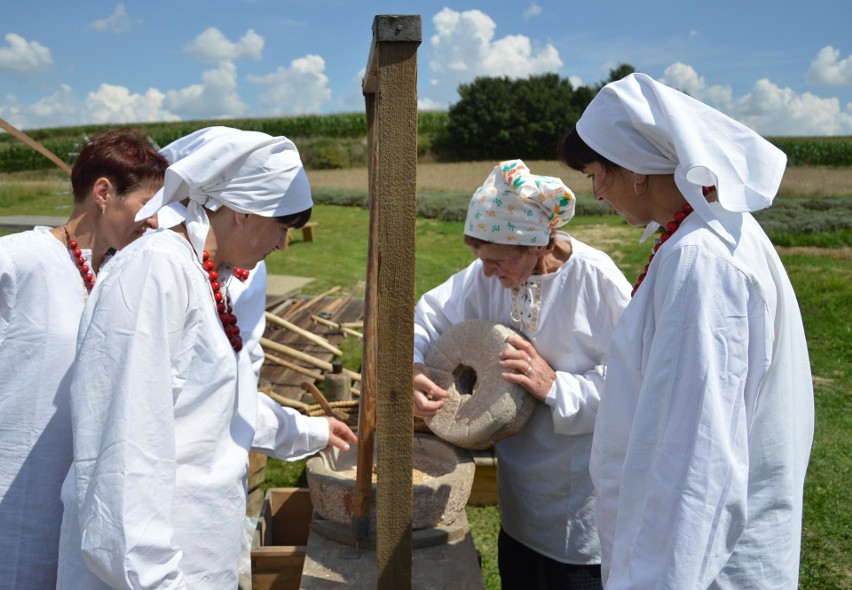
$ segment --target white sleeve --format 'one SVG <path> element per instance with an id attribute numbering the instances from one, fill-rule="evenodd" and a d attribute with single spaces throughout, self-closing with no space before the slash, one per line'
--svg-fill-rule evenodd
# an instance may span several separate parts
<path id="1" fill-rule="evenodd" d="M 464 320 L 485 318 L 476 304 L 478 294 L 475 282 L 478 274 L 481 274 L 480 263 L 475 262 L 451 277 L 442 284 L 423 294 L 415 306 L 414 329 L 414 363 L 423 363 L 428 351 L 441 334 L 455 324 Z"/>
<path id="2" fill-rule="evenodd" d="M 236 278 L 232 279 L 232 285 L 228 289 L 236 291 L 233 307 L 241 328 L 244 344 L 243 348 L 249 356 L 254 374 L 259 377 L 264 360 L 264 352 L 260 344 L 260 340 L 263 335 L 266 323 L 265 319 L 267 278 L 266 264 L 262 260 L 255 268 L 250 271 L 249 277 L 244 283 L 240 283 Z"/>
<path id="3" fill-rule="evenodd" d="M 255 434 L 251 450 L 283 460 L 295 460 L 311 455 L 327 446 L 329 438 L 329 421 L 323 417 L 307 417 L 290 408 L 283 407 L 261 392 L 258 392 L 258 413 Z"/>
<path id="4" fill-rule="evenodd" d="M 0 347 L 7 337 L 10 324 L 17 297 L 17 290 L 15 282 L 14 267 L 11 259 L 7 254 L 5 248 L 0 248 Z M 0 240 L 0 245 L 2 245 L 2 240 Z"/>
<path id="5" fill-rule="evenodd" d="M 584 326 L 588 326 L 586 337 L 574 336 L 575 348 L 583 348 L 574 352 L 575 356 L 583 356 L 588 362 L 588 369 L 581 372 L 556 371 L 556 379 L 544 401 L 551 408 L 555 432 L 567 435 L 579 435 L 592 433 L 595 425 L 601 392 L 604 386 L 606 353 L 616 326 L 630 300 L 630 285 L 614 264 L 610 263 L 606 267 L 593 266 L 590 273 L 583 278 L 583 287 L 576 302 L 576 314 L 582 314 L 584 318 L 573 318 L 571 330 L 581 319 Z"/>
<path id="6" fill-rule="evenodd" d="M 81 326 L 78 351 L 71 387 L 76 479 L 83 557 L 89 569 L 113 588 L 185 588 L 181 567 L 182 552 L 174 540 L 171 518 L 176 484 L 176 464 L 171 359 L 180 345 L 189 307 L 186 277 L 176 265 L 152 264 L 151 255 L 136 255 L 131 272 L 124 272 L 107 290 L 96 284 L 97 299 L 89 324 Z"/>
<path id="7" fill-rule="evenodd" d="M 618 497 L 607 589 L 646 588 L 707 588 L 723 568 L 745 524 L 749 481 L 748 422 L 744 391 L 748 373 L 749 347 L 764 344 L 750 341 L 750 334 L 762 334 L 769 317 L 744 276 L 721 259 L 700 252 L 696 247 L 683 247 L 674 252 L 659 266 L 654 295 L 654 333 L 645 340 L 644 376 L 621 473 L 622 484 L 630 487 Z"/>
<path id="8" fill-rule="evenodd" d="M 566 372 L 556 372 L 556 379 L 544 401 L 551 408 L 555 433 L 567 435 L 579 435 L 593 433 L 597 411 L 600 401 L 600 392 L 603 385 L 605 369 L 603 365 L 599 365 L 582 375 L 577 375 Z"/>

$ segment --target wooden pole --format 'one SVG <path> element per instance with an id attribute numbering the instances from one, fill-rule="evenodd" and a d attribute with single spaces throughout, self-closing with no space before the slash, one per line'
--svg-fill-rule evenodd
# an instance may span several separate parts
<path id="1" fill-rule="evenodd" d="M 332 364 L 328 362 L 290 347 L 262 337 L 259 342 L 264 349 L 270 349 L 293 357 L 313 365 L 327 371 L 332 371 Z M 361 374 L 345 369 L 342 371 L 353 379 L 359 381 L 362 379 Z"/>
<path id="2" fill-rule="evenodd" d="M 61 169 L 70 176 L 72 172 L 71 167 L 57 156 L 51 152 L 40 143 L 30 137 L 0 117 L 0 127 L 24 143 L 49 159 Z"/>
<path id="3" fill-rule="evenodd" d="M 376 559 L 377 589 L 388 590 L 412 587 L 412 482 L 413 414 L 412 410 L 414 265 L 416 201 L 417 125 L 417 50 L 422 38 L 421 15 L 378 15 L 373 21 L 373 42 L 364 82 L 368 126 L 370 189 L 370 226 L 363 355 L 361 408 L 359 415 L 359 448 L 356 481 L 356 507 L 360 510 L 372 474 L 373 442 L 377 445 Z M 363 449 L 365 429 L 376 430 Z"/>
<path id="4" fill-rule="evenodd" d="M 285 314 L 285 318 L 290 318 L 298 312 L 300 312 L 313 306 L 327 296 L 334 294 L 343 288 L 339 286 L 335 286 L 324 292 L 300 304 L 296 304 L 288 309 Z"/>
<path id="5" fill-rule="evenodd" d="M 333 345 L 326 339 L 300 327 L 280 317 L 269 312 L 265 312 L 265 316 L 266 320 L 279 326 L 296 333 L 327 350 L 338 357 L 343 355 L 341 350 Z"/>

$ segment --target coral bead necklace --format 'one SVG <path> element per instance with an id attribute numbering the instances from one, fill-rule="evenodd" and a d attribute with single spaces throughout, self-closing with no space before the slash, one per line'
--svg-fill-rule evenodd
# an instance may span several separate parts
<path id="1" fill-rule="evenodd" d="M 687 203 L 680 210 L 675 213 L 674 218 L 665 225 L 665 228 L 661 235 L 656 239 L 647 263 L 642 272 L 638 277 L 634 285 L 630 297 L 634 296 L 639 287 L 644 280 L 654 256 L 662 244 L 668 240 L 675 231 L 679 228 L 681 224 L 694 209 Z"/>
<path id="2" fill-rule="evenodd" d="M 66 240 L 66 245 L 70 252 L 77 266 L 88 292 L 91 292 L 95 282 L 95 277 L 90 268 L 76 240 L 71 239 L 67 227 L 63 225 L 62 227 Z"/>
<path id="3" fill-rule="evenodd" d="M 215 263 L 211 260 L 207 251 L 204 251 L 202 257 L 203 258 L 202 267 L 208 274 L 214 300 L 220 320 L 228 340 L 235 352 L 239 352 L 242 348 L 243 342 L 237 322 L 237 316 L 233 313 L 233 309 L 226 295 L 221 292 L 221 285 Z M 249 271 L 239 268 L 235 268 L 233 272 L 235 277 L 244 282 L 249 277 Z"/>

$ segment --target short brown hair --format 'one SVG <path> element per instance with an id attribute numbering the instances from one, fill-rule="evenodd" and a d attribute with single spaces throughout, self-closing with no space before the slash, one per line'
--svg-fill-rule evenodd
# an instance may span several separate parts
<path id="1" fill-rule="evenodd" d="M 149 142 L 146 135 L 140 130 L 127 128 L 118 130 L 108 130 L 97 135 L 85 143 L 73 166 L 71 179 L 75 202 L 79 203 L 86 199 L 98 178 L 105 177 L 109 179 L 120 196 L 142 187 L 161 185 L 169 162 Z"/>

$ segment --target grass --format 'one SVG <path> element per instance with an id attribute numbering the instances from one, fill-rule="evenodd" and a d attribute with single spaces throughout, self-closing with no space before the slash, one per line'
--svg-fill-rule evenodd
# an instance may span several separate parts
<path id="1" fill-rule="evenodd" d="M 852 588 L 852 496 L 849 492 L 852 481 L 852 414 L 850 366 L 852 362 L 852 253 L 849 229 L 803 233 L 791 232 L 782 226 L 771 233 L 793 283 L 803 314 L 815 384 L 816 432 L 806 484 L 800 586 L 804 590 Z M 321 204 L 315 208 L 314 220 L 318 222 L 314 244 L 295 240 L 285 252 L 274 253 L 268 260 L 270 272 L 315 277 L 304 293 L 315 294 L 337 285 L 356 292 L 365 279 L 368 213 L 363 208 Z M 471 256 L 461 239 L 461 222 L 419 218 L 417 224 L 415 298 L 470 262 Z M 641 232 L 612 215 L 592 215 L 576 217 L 568 227 L 575 237 L 609 253 L 631 281 L 647 259 L 649 245 L 636 244 Z M 38 176 L 0 175 L 0 215 L 24 214 L 67 215 L 68 210 L 56 209 L 63 200 L 54 194 L 62 187 L 58 178 L 44 179 Z M 496 567 L 496 534 L 500 523 L 497 508 L 492 507 L 468 507 L 467 512 L 477 548 L 482 553 L 483 575 L 488 589 L 500 588 Z M 304 485 L 304 461 L 289 463 L 270 460 L 267 469 L 266 487 Z M 852 183 L 847 183 L 843 192 L 811 189 L 800 195 L 784 194 L 777 200 L 780 205 L 791 199 L 816 199 L 819 194 L 839 195 L 837 211 L 850 206 Z M 432 180 L 418 176 L 418 184 L 432 183 L 426 192 L 464 192 L 458 187 L 437 186 L 453 174 L 443 174 Z M 327 190 L 326 177 L 319 173 L 311 178 L 316 190 Z M 489 168 L 480 164 L 467 178 L 484 177 Z M 336 189 L 338 197 L 346 195 L 346 186 Z M 815 183 L 826 176 L 821 174 L 812 177 Z M 839 173 L 849 179 L 850 169 Z"/>
<path id="2" fill-rule="evenodd" d="M 782 259 L 794 284 L 804 319 L 815 382 L 816 426 L 815 440 L 806 484 L 800 588 L 810 590 L 852 587 L 852 569 L 848 557 L 852 552 L 852 505 L 849 492 L 852 481 L 852 464 L 847 458 L 852 455 L 852 405 L 849 394 L 852 384 L 849 368 L 852 361 L 852 325 L 849 320 L 852 307 L 852 258 L 846 246 L 823 248 L 813 246 L 818 239 L 791 235 L 784 240 L 798 246 L 781 248 Z M 461 223 L 419 218 L 417 223 L 416 296 L 470 262 L 470 254 L 461 241 Z M 648 245 L 636 245 L 640 231 L 628 227 L 614 215 L 572 219 L 570 230 L 577 238 L 609 252 L 631 281 L 647 259 Z M 353 253 L 366 248 L 365 230 L 358 229 L 367 221 L 367 212 L 354 208 L 319 207 L 316 215 L 324 231 L 317 238 L 322 250 L 336 251 L 333 242 L 344 241 Z M 496 507 L 468 507 L 467 512 L 477 548 L 482 555 L 483 575 L 488 589 L 499 589 L 496 561 L 496 534 L 499 527 L 499 517 Z M 311 262 L 328 254 L 296 244 L 280 257 L 290 268 L 322 268 Z M 362 265 L 353 263 L 354 269 L 344 273 L 341 268 L 324 269 L 340 279 L 349 275 L 363 277 Z M 269 485 L 278 485 L 272 478 L 268 478 Z M 346 230 L 347 236 L 337 233 Z"/>
<path id="3" fill-rule="evenodd" d="M 814 376 L 817 418 L 815 440 L 806 486 L 800 588 L 810 590 L 852 587 L 852 571 L 847 557 L 852 551 L 852 503 L 849 498 L 852 466 L 847 458 L 852 455 L 852 410 L 849 393 L 852 389 L 849 367 L 852 360 L 852 325 L 849 320 L 852 303 L 852 256 L 845 247 L 819 248 L 798 236 L 788 236 L 788 242 L 805 245 L 781 248 L 782 259 L 794 284 L 804 318 Z M 333 242 L 343 241 L 353 253 L 366 248 L 366 211 L 350 208 L 318 207 L 317 216 L 324 230 L 317 239 L 323 250 L 297 244 L 281 256 L 289 270 L 323 268 L 339 279 L 363 276 L 361 263 L 346 272 L 339 268 L 329 269 L 315 263 L 337 249 Z M 416 296 L 467 264 L 472 258 L 461 240 L 461 223 L 419 218 L 417 223 Z M 608 251 L 629 279 L 633 278 L 647 259 L 648 245 L 637 245 L 639 231 L 628 227 L 616 216 L 595 216 L 573 220 L 569 227 L 577 238 Z M 467 511 L 477 547 L 483 557 L 483 575 L 488 589 L 500 588 L 496 566 L 496 533 L 499 527 L 497 507 L 468 507 Z M 269 485 L 279 485 L 269 477 Z"/>

